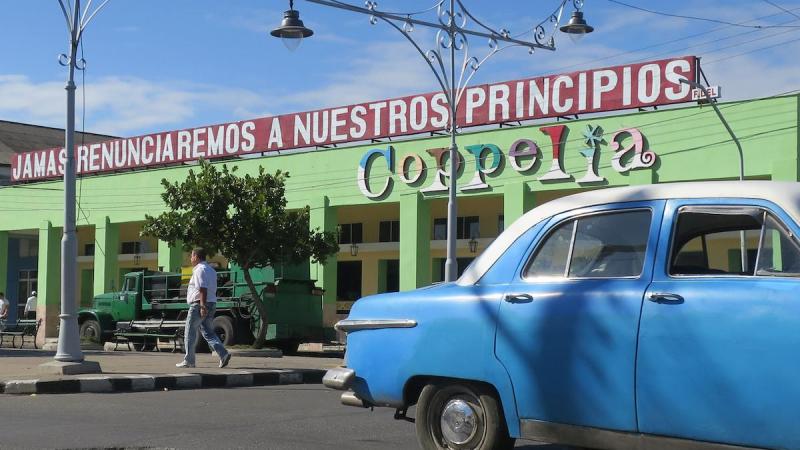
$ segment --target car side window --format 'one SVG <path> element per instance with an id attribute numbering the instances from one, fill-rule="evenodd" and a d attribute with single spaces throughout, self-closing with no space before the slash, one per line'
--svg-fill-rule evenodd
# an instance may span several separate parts
<path id="1" fill-rule="evenodd" d="M 560 225 L 548 236 L 533 257 L 524 274 L 525 278 L 550 277 L 591 278 L 635 277 L 641 274 L 643 266 L 650 226 L 651 214 L 650 210 L 633 210 L 624 212 L 590 215 L 571 220 Z"/>
<path id="2" fill-rule="evenodd" d="M 575 219 L 558 226 L 546 239 L 544 243 L 537 251 L 535 256 L 529 265 L 525 273 L 525 277 L 561 277 L 565 276 L 569 252 L 570 244 L 576 223 Z"/>
<path id="3" fill-rule="evenodd" d="M 673 239 L 671 262 L 669 268 L 670 275 L 681 276 L 704 275 L 769 276 L 800 276 L 800 247 L 795 237 L 771 214 L 762 208 L 748 207 L 683 207 L 679 212 Z"/>
<path id="4" fill-rule="evenodd" d="M 800 246 L 794 236 L 776 219 L 772 215 L 767 214 L 763 229 L 760 250 L 757 261 L 756 276 L 779 276 L 800 277 Z"/>

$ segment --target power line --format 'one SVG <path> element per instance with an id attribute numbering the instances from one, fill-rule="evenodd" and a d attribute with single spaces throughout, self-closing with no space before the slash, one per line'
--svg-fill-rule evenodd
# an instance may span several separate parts
<path id="1" fill-rule="evenodd" d="M 608 1 L 623 6 L 652 14 L 676 18 L 703 21 L 746 28 L 764 29 L 775 28 L 800 28 L 800 26 L 786 25 L 748 25 L 741 23 L 737 23 L 714 19 L 692 16 L 681 15 L 657 11 L 633 5 L 617 0 L 606 0 Z"/>
<path id="2" fill-rule="evenodd" d="M 800 19 L 800 15 L 797 14 L 792 11 L 785 8 L 769 0 L 762 0 L 765 2 L 779 9 Z"/>

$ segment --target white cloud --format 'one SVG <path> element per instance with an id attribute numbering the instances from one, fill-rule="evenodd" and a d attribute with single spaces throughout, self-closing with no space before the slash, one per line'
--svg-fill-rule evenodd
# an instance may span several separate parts
<path id="1" fill-rule="evenodd" d="M 266 111 L 268 103 L 264 97 L 253 91 L 217 86 L 187 83 L 158 83 L 138 78 L 108 77 L 86 85 L 86 131 L 124 136 L 174 127 L 185 126 L 201 111 L 208 110 L 218 111 L 216 116 L 232 121 L 253 116 L 239 116 L 241 112 Z M 65 103 L 64 82 L 33 82 L 28 77 L 19 75 L 0 75 L 0 98 L 4 99 L 0 106 L 0 116 L 19 121 L 57 127 L 64 127 Z M 80 117 L 81 88 L 76 92 L 78 121 L 77 127 L 81 128 Z"/>
<path id="2" fill-rule="evenodd" d="M 296 93 L 283 99 L 282 104 L 291 108 L 312 109 L 331 106 L 343 105 L 381 99 L 415 94 L 440 89 L 433 74 L 418 52 L 404 40 L 393 42 L 378 42 L 370 44 L 356 57 L 348 61 L 343 53 L 343 63 L 337 71 L 332 73 L 328 84 Z"/>

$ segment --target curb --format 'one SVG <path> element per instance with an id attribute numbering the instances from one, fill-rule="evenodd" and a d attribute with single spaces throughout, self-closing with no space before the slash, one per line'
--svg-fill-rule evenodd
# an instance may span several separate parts
<path id="1" fill-rule="evenodd" d="M 14 395 L 85 393 L 99 393 L 132 392 L 189 389 L 218 388 L 299 384 L 321 384 L 325 370 L 317 369 L 275 369 L 274 370 L 246 371 L 215 373 L 187 373 L 156 375 L 89 375 L 66 379 L 42 380 L 11 380 L 0 383 L 0 393 Z"/>

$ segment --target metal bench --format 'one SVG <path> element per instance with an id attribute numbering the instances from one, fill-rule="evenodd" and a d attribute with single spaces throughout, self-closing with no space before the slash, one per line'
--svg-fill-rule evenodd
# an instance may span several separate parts
<path id="1" fill-rule="evenodd" d="M 42 319 L 21 319 L 11 324 L 7 323 L 0 331 L 0 347 L 2 347 L 6 337 L 11 337 L 12 344 L 12 348 L 16 348 L 16 340 L 18 336 L 21 340 L 20 348 L 23 348 L 26 336 L 31 337 L 34 347 L 38 349 L 36 342 L 36 338 Z"/>
<path id="2" fill-rule="evenodd" d="M 134 321 L 118 323 L 117 328 L 112 335 L 112 340 L 115 345 L 113 350 L 117 350 L 119 344 L 123 343 L 127 345 L 130 351 L 132 343 L 135 350 L 146 351 L 154 347 L 156 351 L 160 351 L 158 345 L 159 339 L 165 339 L 173 344 L 173 352 L 178 351 L 179 344 L 182 348 L 183 340 L 183 333 L 185 326 L 185 321 L 157 319 L 159 320 Z"/>

